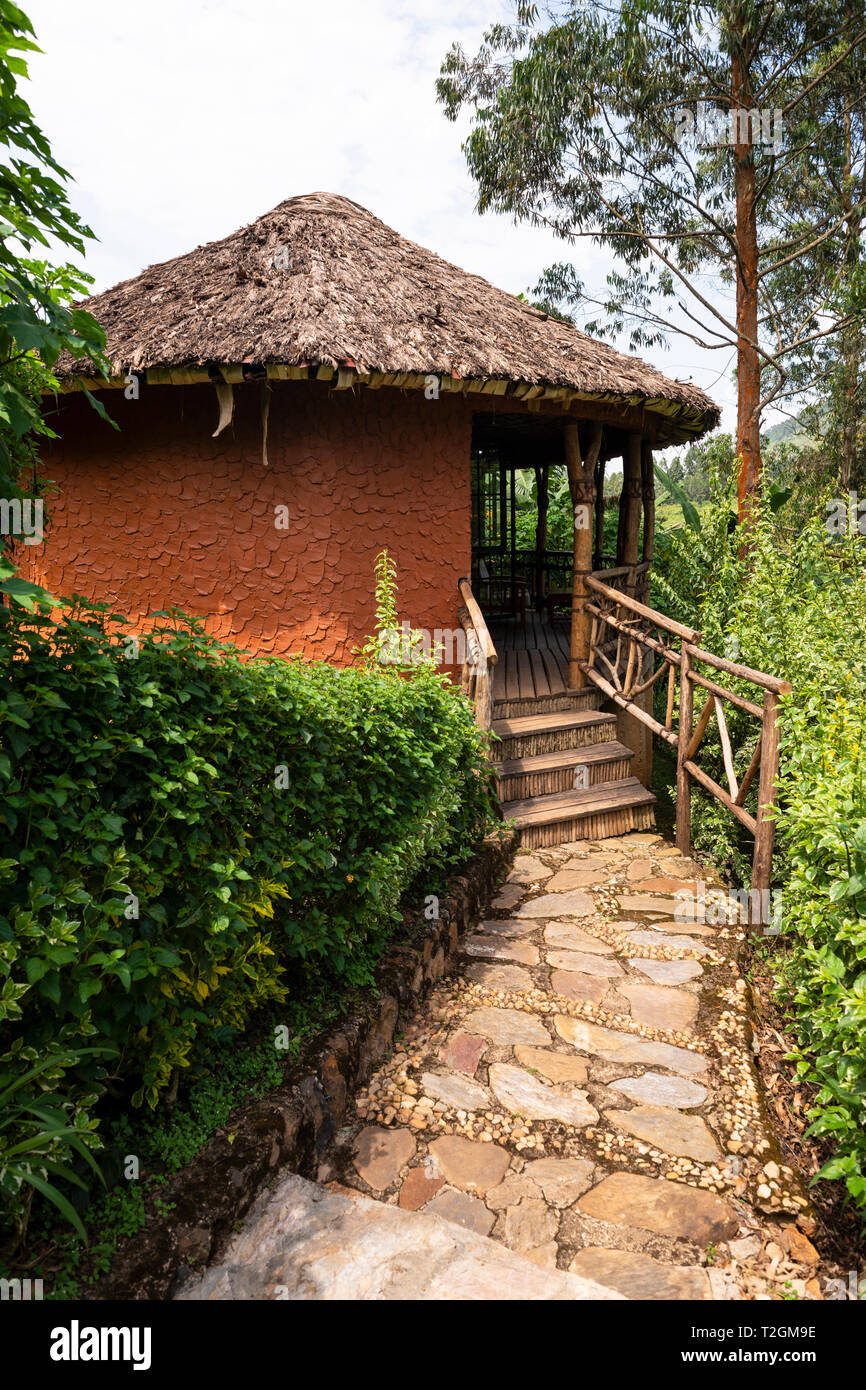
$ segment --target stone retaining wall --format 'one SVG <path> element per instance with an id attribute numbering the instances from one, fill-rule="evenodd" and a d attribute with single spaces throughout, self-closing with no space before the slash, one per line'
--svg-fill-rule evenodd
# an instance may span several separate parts
<path id="1" fill-rule="evenodd" d="M 201 1267 L 221 1253 L 236 1225 L 272 1176 L 284 1167 L 309 1178 L 315 1175 L 345 1117 L 349 1095 L 369 1078 L 374 1064 L 391 1046 L 400 1011 L 442 975 L 461 935 L 473 924 L 514 857 L 517 842 L 514 833 L 488 837 L 478 854 L 449 882 L 447 895 L 440 899 L 438 921 L 427 923 L 421 941 L 400 944 L 377 967 L 378 1003 L 368 1016 L 351 1018 L 309 1050 L 289 1084 L 239 1111 L 224 1130 L 159 1191 L 159 1200 L 172 1206 L 164 1217 L 150 1207 L 146 1226 L 121 1244 L 108 1275 L 98 1284 L 94 1297 L 122 1299 L 166 1299 L 177 1276 L 193 1266 Z"/>

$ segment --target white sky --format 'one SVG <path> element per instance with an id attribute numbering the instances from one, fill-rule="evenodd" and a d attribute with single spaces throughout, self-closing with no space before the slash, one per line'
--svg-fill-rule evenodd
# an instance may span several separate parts
<path id="1" fill-rule="evenodd" d="M 468 126 L 446 121 L 433 88 L 441 61 L 454 40 L 473 53 L 486 26 L 512 12 L 503 0 L 333 0 L 317 5 L 304 0 L 164 0 L 120 5 L 114 0 L 24 0 L 44 55 L 32 55 L 26 95 L 60 162 L 75 176 L 71 202 L 99 237 L 85 261 L 97 291 L 246 224 L 288 197 L 321 189 L 349 196 L 409 238 L 513 293 L 529 291 L 546 265 L 569 258 L 566 248 L 547 232 L 474 212 L 474 189 L 459 145 Z M 732 431 L 736 422 L 731 350 L 702 351 L 681 338 L 643 355 L 667 374 L 702 385 L 723 408 L 723 427 Z M 609 262 L 607 254 L 583 242 L 572 257 L 589 289 L 601 292 Z"/>

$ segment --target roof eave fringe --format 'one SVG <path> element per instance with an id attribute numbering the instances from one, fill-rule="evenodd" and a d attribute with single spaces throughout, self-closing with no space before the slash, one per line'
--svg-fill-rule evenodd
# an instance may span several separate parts
<path id="1" fill-rule="evenodd" d="M 670 442 L 684 442 L 714 427 L 706 412 L 691 404 L 660 396 L 647 397 L 635 392 L 619 393 L 607 389 L 596 392 L 580 390 L 567 386 L 492 378 L 459 378 L 449 372 L 407 373 L 366 372 L 343 366 L 335 368 L 326 363 L 301 364 L 263 363 L 265 378 L 277 380 L 315 380 L 334 383 L 333 390 L 347 390 L 361 385 L 373 390 L 385 387 L 411 390 L 426 389 L 432 379 L 437 379 L 439 392 L 501 396 L 524 401 L 530 410 L 538 411 L 542 400 L 568 402 L 597 402 L 616 407 L 640 407 L 664 418 L 668 426 L 675 426 Z M 213 368 L 187 365 L 175 367 L 153 367 L 133 369 L 107 378 L 72 375 L 60 381 L 59 390 L 65 394 L 79 390 L 121 389 L 127 385 L 132 374 L 144 377 L 148 385 L 190 385 L 212 382 L 215 374 Z M 240 384 L 249 378 L 250 363 L 219 364 L 217 371 L 227 385 Z"/>

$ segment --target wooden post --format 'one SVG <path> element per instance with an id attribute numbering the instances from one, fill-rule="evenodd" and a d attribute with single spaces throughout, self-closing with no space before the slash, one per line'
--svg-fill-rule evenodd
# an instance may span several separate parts
<path id="1" fill-rule="evenodd" d="M 463 602 L 457 613 L 465 632 L 467 657 L 464 666 L 463 688 L 474 697 L 476 722 L 482 730 L 491 729 L 493 706 L 493 668 L 497 661 L 497 654 L 482 614 L 467 579 L 463 578 L 458 581 L 458 592 Z"/>
<path id="2" fill-rule="evenodd" d="M 765 815 L 765 808 L 775 800 L 779 753 L 779 733 L 777 720 L 779 696 L 768 689 L 764 694 L 757 818 L 749 902 L 749 924 L 768 926 L 770 921 L 764 921 L 764 895 L 769 893 L 775 830 L 775 821 Z"/>
<path id="3" fill-rule="evenodd" d="M 691 851 L 690 782 L 688 772 L 685 766 L 693 730 L 693 685 L 690 677 L 691 663 L 691 647 L 684 640 L 681 649 L 679 725 L 678 732 L 677 759 L 676 826 L 676 842 L 681 854 L 689 855 Z"/>
<path id="4" fill-rule="evenodd" d="M 592 569 L 594 481 L 595 466 L 601 448 L 602 428 L 600 423 L 593 424 L 587 456 L 582 457 L 577 423 L 568 420 L 564 426 L 564 447 L 574 518 L 572 604 L 569 670 L 569 689 L 582 689 L 588 680 L 578 664 L 589 656 L 590 617 L 585 608 L 588 593 L 584 578 Z"/>
<path id="5" fill-rule="evenodd" d="M 595 530 L 595 544 L 593 562 L 595 569 L 603 569 L 605 508 L 604 502 L 605 460 L 602 456 L 596 465 Z"/>
<path id="6" fill-rule="evenodd" d="M 535 538 L 535 602 L 537 607 L 541 608 L 544 596 L 544 557 L 546 549 L 548 504 L 549 498 L 549 464 L 534 467 L 537 498 L 537 518 Z"/>
<path id="7" fill-rule="evenodd" d="M 642 477 L 641 470 L 642 436 L 637 432 L 629 432 L 627 439 L 627 445 L 623 457 L 623 481 L 620 502 L 620 517 L 617 564 L 629 567 L 631 572 L 624 587 L 634 598 L 636 578 L 635 570 L 638 560 L 638 546 L 641 516 L 642 496 Z"/>
<path id="8" fill-rule="evenodd" d="M 482 658 L 475 689 L 475 701 L 476 723 L 479 728 L 486 731 L 490 729 L 492 724 L 493 701 L 492 682 L 490 663 Z"/>
<path id="9" fill-rule="evenodd" d="M 645 440 L 642 445 L 641 454 L 641 475 L 643 510 L 643 530 L 642 561 L 652 563 L 654 551 L 655 517 L 655 500 L 653 454 L 651 444 Z M 650 570 L 646 569 L 644 576 L 641 599 L 648 603 L 650 585 Z"/>

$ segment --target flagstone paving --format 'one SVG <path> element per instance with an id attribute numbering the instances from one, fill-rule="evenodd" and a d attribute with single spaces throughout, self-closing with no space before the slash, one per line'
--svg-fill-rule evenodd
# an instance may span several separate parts
<path id="1" fill-rule="evenodd" d="M 521 854 L 478 928 L 463 940 L 455 974 L 443 979 L 407 1022 L 396 1051 L 357 1094 L 353 1116 L 339 1137 L 332 1187 L 421 1215 L 428 1213 L 509 1249 L 551 1277 L 551 1297 L 562 1297 L 557 1279 L 567 1272 L 634 1299 L 819 1298 L 808 1201 L 797 1174 L 780 1163 L 754 1068 L 745 981 L 740 971 L 745 929 L 737 925 L 706 925 L 681 897 L 700 884 L 709 904 L 719 879 L 650 832 L 598 842 L 584 841 Z"/>

